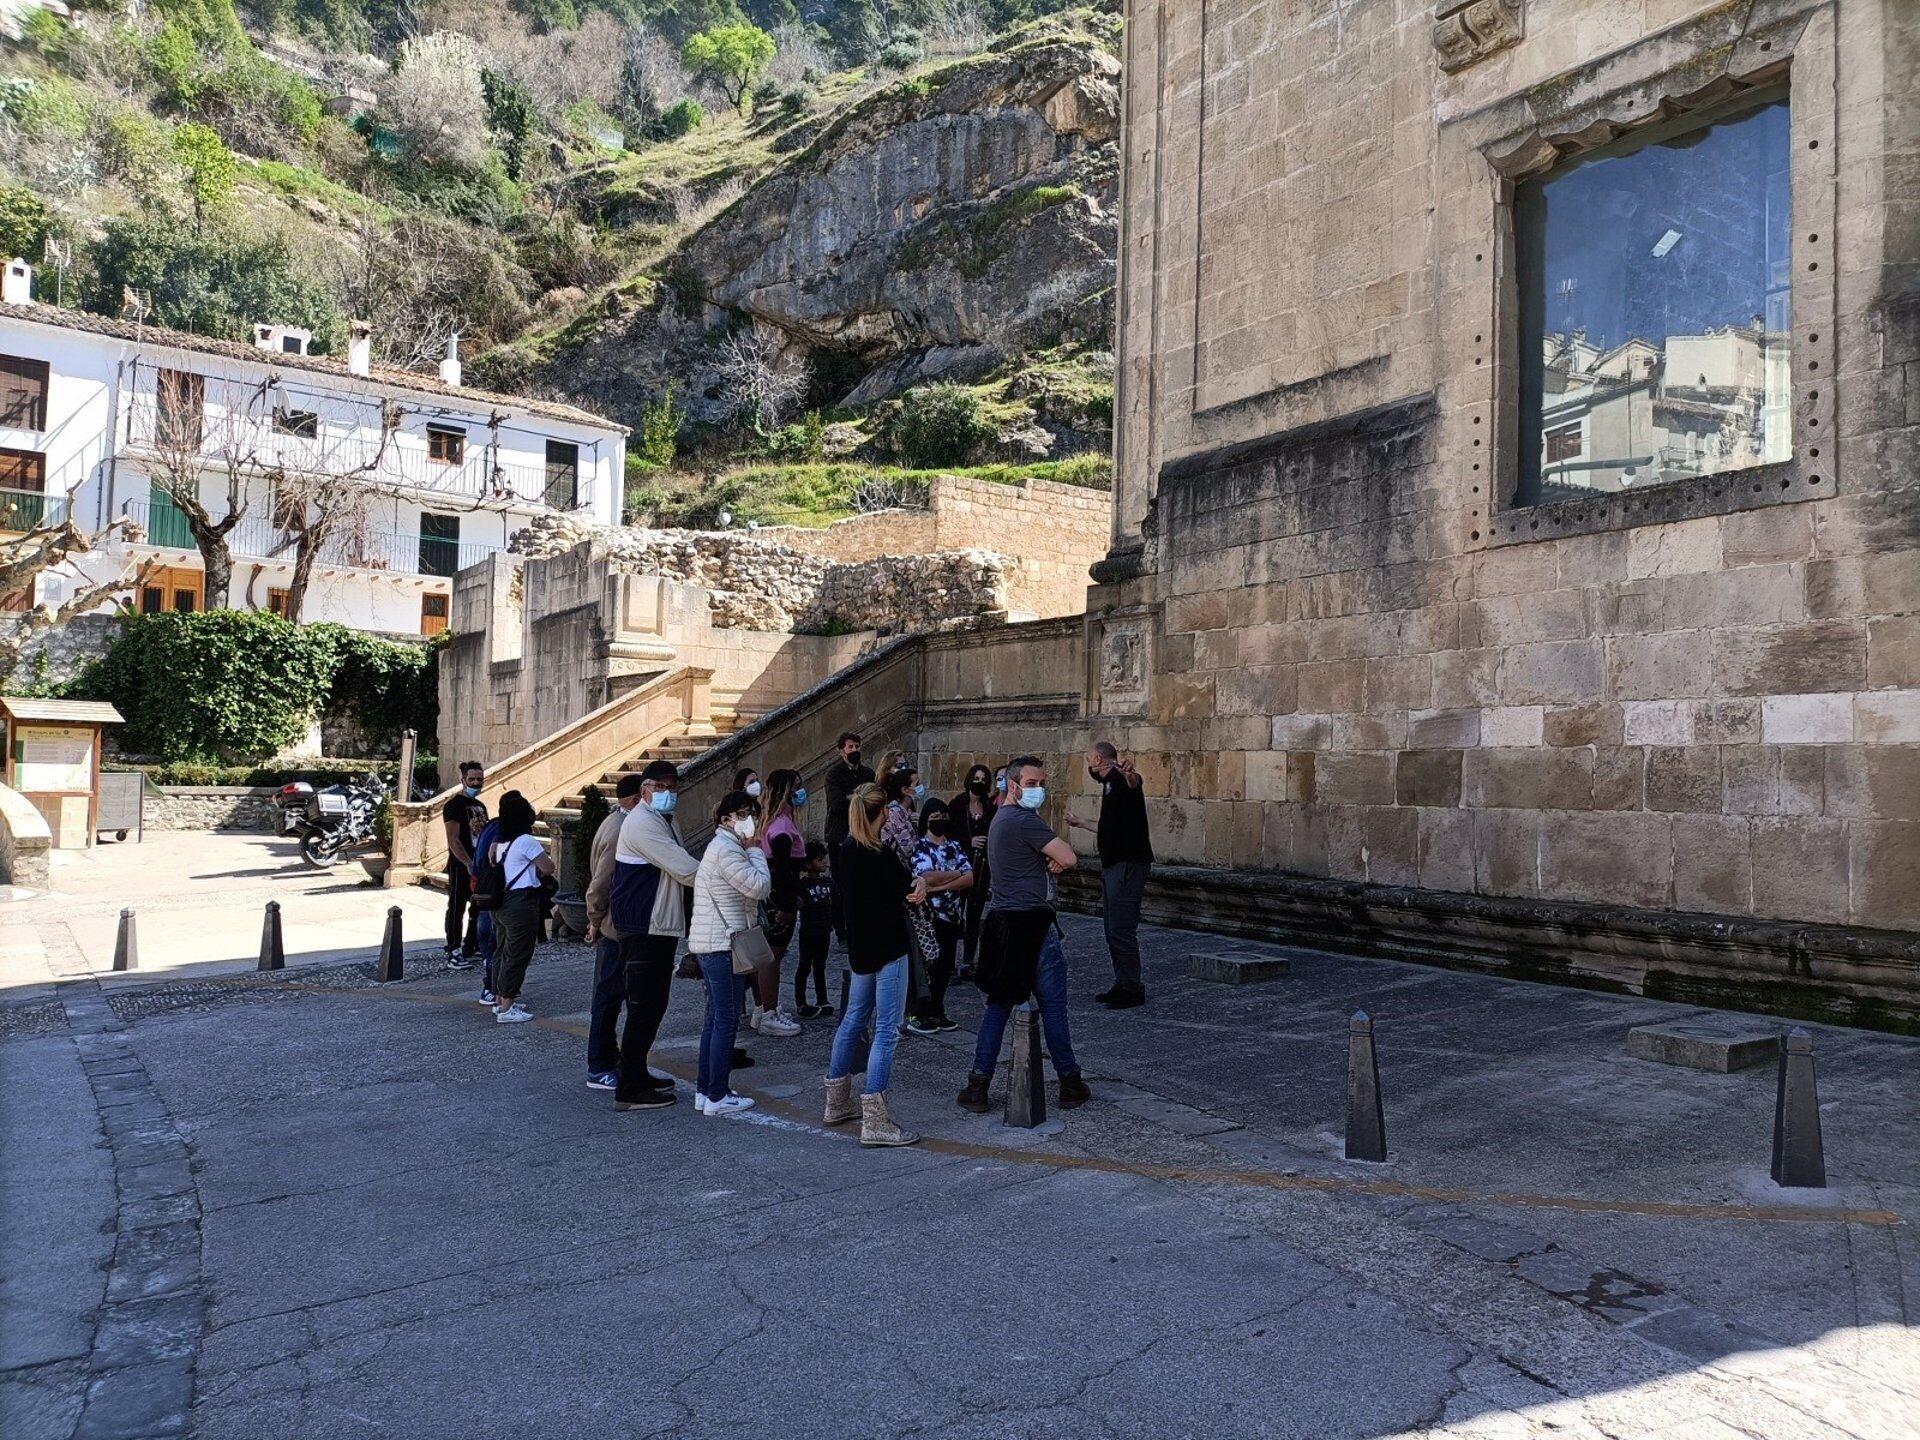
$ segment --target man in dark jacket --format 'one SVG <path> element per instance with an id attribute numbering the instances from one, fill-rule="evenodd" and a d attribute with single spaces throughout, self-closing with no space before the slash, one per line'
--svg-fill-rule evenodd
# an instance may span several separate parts
<path id="1" fill-rule="evenodd" d="M 841 897 L 843 888 L 839 882 L 839 858 L 841 843 L 849 834 L 848 806 L 852 795 L 861 785 L 872 783 L 876 777 L 872 768 L 862 763 L 861 736 L 854 732 L 843 732 L 837 743 L 839 759 L 830 765 L 825 780 L 827 812 L 824 818 L 824 835 L 827 843 L 830 871 L 834 878 L 834 930 L 844 941 L 846 933 Z"/>
<path id="2" fill-rule="evenodd" d="M 1137 934 L 1143 895 L 1153 858 L 1141 779 L 1130 760 L 1121 759 L 1111 742 L 1098 741 L 1085 752 L 1090 775 L 1101 788 L 1101 805 L 1097 826 L 1068 813 L 1068 826 L 1095 833 L 1101 868 L 1105 935 L 1115 975 L 1113 987 L 1095 998 L 1115 1010 L 1135 1007 L 1146 1002 Z"/>

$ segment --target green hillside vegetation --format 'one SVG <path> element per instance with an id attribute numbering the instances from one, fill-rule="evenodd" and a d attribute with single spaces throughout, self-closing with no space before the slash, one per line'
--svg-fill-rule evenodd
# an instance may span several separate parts
<path id="1" fill-rule="evenodd" d="M 319 353 L 341 351 L 349 317 L 371 321 L 378 363 L 430 371 L 456 332 L 478 380 L 509 386 L 588 336 L 607 306 L 655 304 L 675 253 L 782 160 L 804 153 L 832 129 L 868 121 L 879 103 L 922 94 L 1012 29 L 1068 8 L 1066 0 L 836 0 L 804 21 L 793 0 L 264 0 L 90 0 L 67 18 L 36 8 L 22 12 L 18 40 L 0 39 L 0 249 L 34 260 L 39 300 L 239 339 L 262 317 L 310 327 Z M 909 484 L 923 457 L 901 450 L 900 400 L 854 415 L 808 413 L 787 425 L 692 426 L 659 396 L 649 445 L 636 444 L 639 492 L 697 496 L 733 467 L 743 500 L 829 518 L 856 505 L 845 453 L 827 454 L 805 437 L 838 433 L 864 472 L 892 465 Z M 1067 402 L 1084 416 L 1112 406 L 1109 358 L 1068 355 L 968 388 L 978 435 L 935 462 L 1006 464 L 1006 445 L 982 441 Z M 1033 191 L 974 224 L 1010 225 L 1064 197 Z M 1040 38 L 1078 23 L 1067 17 L 1030 32 Z"/>

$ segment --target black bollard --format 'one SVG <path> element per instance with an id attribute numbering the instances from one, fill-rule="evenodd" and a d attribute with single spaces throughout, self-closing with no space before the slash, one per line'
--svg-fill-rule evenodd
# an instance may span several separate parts
<path id="1" fill-rule="evenodd" d="M 404 947 L 402 935 L 402 910 L 396 905 L 389 908 L 377 969 L 377 979 L 382 983 L 401 980 L 404 975 Z"/>
<path id="2" fill-rule="evenodd" d="M 285 969 L 285 955 L 279 902 L 270 900 L 266 903 L 257 969 L 261 971 L 276 971 Z"/>
<path id="3" fill-rule="evenodd" d="M 1045 1075 L 1038 1010 L 1029 1002 L 1015 1009 L 1011 1016 L 1013 1036 L 1011 1069 L 1003 1124 L 1019 1128 L 1036 1128 L 1047 1120 Z"/>
<path id="4" fill-rule="evenodd" d="M 1826 1188 L 1823 1148 L 1811 1038 L 1806 1029 L 1795 1027 L 1784 1036 L 1778 1060 L 1776 1106 L 1773 1135 L 1771 1175 L 1777 1185 L 1794 1188 Z"/>
<path id="5" fill-rule="evenodd" d="M 138 954 L 137 935 L 134 910 L 129 907 L 121 910 L 116 939 L 112 968 L 116 973 L 138 969 Z"/>
<path id="6" fill-rule="evenodd" d="M 1372 1019 L 1363 1011 L 1355 1011 L 1349 1022 L 1348 1105 L 1344 1156 L 1351 1161 L 1384 1162 L 1387 1158 L 1383 1111 Z"/>

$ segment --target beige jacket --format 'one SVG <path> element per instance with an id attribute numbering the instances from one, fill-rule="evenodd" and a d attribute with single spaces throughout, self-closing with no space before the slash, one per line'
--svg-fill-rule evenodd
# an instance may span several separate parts
<path id="1" fill-rule="evenodd" d="M 589 924 L 603 937 L 614 940 L 621 939 L 618 929 L 611 924 L 608 913 L 617 843 L 628 812 L 617 805 L 597 829 L 591 843 L 590 876 L 585 898 Z"/>
<path id="2" fill-rule="evenodd" d="M 687 936 L 690 952 L 704 954 L 730 950 L 730 936 L 756 924 L 758 904 L 771 892 L 771 877 L 767 858 L 757 845 L 744 845 L 729 828 L 722 828 L 715 832 L 702 857 L 694 884 L 693 908 Z"/>
<path id="3" fill-rule="evenodd" d="M 643 803 L 625 814 L 611 864 L 642 863 L 655 866 L 662 872 L 650 917 L 649 934 L 656 936 L 683 936 L 687 928 L 684 887 L 693 883 L 700 865 L 683 846 L 674 821 Z M 609 867 L 608 893 L 610 902 L 612 871 Z"/>

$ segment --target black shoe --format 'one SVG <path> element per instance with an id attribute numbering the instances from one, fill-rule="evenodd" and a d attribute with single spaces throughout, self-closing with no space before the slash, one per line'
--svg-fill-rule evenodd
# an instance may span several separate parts
<path id="1" fill-rule="evenodd" d="M 926 1017 L 917 1015 L 909 1017 L 905 1023 L 905 1028 L 913 1034 L 926 1036 L 938 1033 L 939 1028 L 936 1022 Z"/>
<path id="2" fill-rule="evenodd" d="M 731 1068 L 737 1069 L 750 1068 L 755 1064 L 755 1060 L 742 1049 L 735 1047 L 732 1053 Z"/>
<path id="3" fill-rule="evenodd" d="M 1120 993 L 1121 987 L 1117 984 L 1093 998 L 1102 1005 L 1111 1004 L 1116 995 Z"/>
<path id="4" fill-rule="evenodd" d="M 957 1031 L 960 1027 L 943 1013 L 935 1017 L 932 1022 L 937 1031 L 944 1032 Z"/>
<path id="5" fill-rule="evenodd" d="M 970 1073 L 966 1086 L 957 1097 L 957 1102 L 962 1108 L 974 1113 L 986 1113 L 990 1110 L 989 1087 L 989 1077 Z"/>
<path id="6" fill-rule="evenodd" d="M 621 1112 L 665 1108 L 673 1106 L 676 1102 L 674 1091 L 670 1088 L 651 1090 L 643 1090 L 637 1097 L 630 1099 L 615 1098 L 614 1110 Z"/>
<path id="7" fill-rule="evenodd" d="M 1133 990 L 1124 990 L 1117 988 L 1110 993 L 1111 998 L 1103 998 L 1103 1002 L 1110 1010 L 1121 1010 L 1135 1008 L 1145 1004 L 1147 998 L 1143 989 Z"/>
<path id="8" fill-rule="evenodd" d="M 1077 1072 L 1071 1075 L 1059 1077 L 1059 1105 L 1062 1110 L 1076 1108 L 1087 1102 L 1091 1097 L 1090 1089 L 1081 1074 Z"/>

